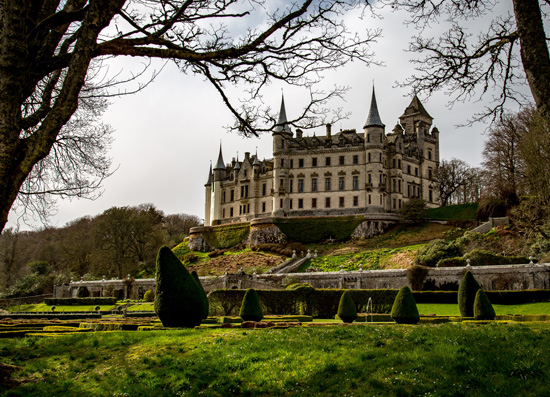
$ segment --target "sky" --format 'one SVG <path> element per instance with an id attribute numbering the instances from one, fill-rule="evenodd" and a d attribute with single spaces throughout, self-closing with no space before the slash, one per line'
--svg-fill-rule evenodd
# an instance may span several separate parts
<path id="1" fill-rule="evenodd" d="M 82 216 L 95 216 L 114 206 L 132 206 L 150 202 L 166 214 L 183 213 L 204 217 L 205 184 L 207 180 L 210 162 L 216 162 L 221 142 L 225 163 L 238 155 L 241 160 L 246 152 L 257 153 L 260 158 L 272 158 L 272 138 L 269 133 L 257 138 L 244 138 L 223 128 L 233 123 L 232 116 L 213 87 L 200 76 L 185 75 L 173 64 L 154 61 L 151 67 L 162 71 L 151 84 L 136 94 L 113 99 L 102 119 L 114 129 L 114 141 L 109 153 L 116 172 L 103 183 L 101 196 L 94 201 L 85 199 L 59 200 L 56 214 L 50 218 L 49 225 L 59 227 Z M 361 131 L 367 116 L 374 84 L 380 117 L 386 126 L 386 132 L 390 132 L 411 100 L 410 89 L 396 87 L 396 81 L 402 81 L 415 70 L 408 60 L 414 55 L 406 52 L 410 37 L 417 33 L 414 27 L 405 25 L 406 14 L 393 12 L 386 8 L 382 19 L 370 18 L 359 19 L 355 13 L 346 17 L 350 29 L 382 28 L 382 36 L 371 47 L 378 62 L 383 62 L 385 66 L 366 66 L 361 63 L 351 63 L 341 69 L 325 74 L 323 84 L 337 84 L 351 87 L 343 101 L 334 101 L 330 105 L 351 113 L 350 117 L 333 126 L 333 130 L 354 129 Z M 450 97 L 444 92 L 440 92 L 429 98 L 419 96 L 440 132 L 440 159 L 460 158 L 472 166 L 480 166 L 487 125 L 480 123 L 458 129 L 457 125 L 463 123 L 483 106 L 483 102 L 457 103 L 451 108 L 447 107 Z M 288 119 L 297 116 L 308 101 L 308 94 L 305 90 L 274 83 L 265 90 L 263 101 L 278 112 L 283 89 Z M 25 224 L 12 211 L 7 227 L 19 226 L 21 231 L 43 226 L 38 220 Z M 124 58 L 113 63 L 111 69 L 138 69 L 143 60 Z M 324 135 L 324 127 L 304 132 L 305 135 Z M 432 33 L 436 35 L 448 27 L 436 24 Z M 230 89 L 234 99 L 238 98 L 240 87 Z"/>

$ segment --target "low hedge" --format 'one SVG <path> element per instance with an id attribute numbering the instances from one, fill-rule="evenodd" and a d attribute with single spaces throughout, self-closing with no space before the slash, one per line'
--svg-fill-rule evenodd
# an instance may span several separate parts
<path id="1" fill-rule="evenodd" d="M 492 304 L 510 305 L 515 304 L 522 304 L 538 302 L 550 302 L 550 290 L 546 289 L 544 290 L 518 290 L 484 291 Z M 413 295 L 417 303 L 422 303 L 457 304 L 458 300 L 458 291 L 414 291 Z"/>
<path id="2" fill-rule="evenodd" d="M 68 306 L 91 305 L 115 305 L 118 299 L 114 297 L 88 297 L 84 298 L 45 298 L 45 305 L 56 306 Z"/>
<path id="3" fill-rule="evenodd" d="M 250 232 L 250 226 L 247 222 L 243 224 L 234 224 L 212 227 L 211 229 L 203 231 L 202 234 L 207 243 L 214 248 L 221 249 L 229 248 L 238 245 L 244 241 Z"/>
<path id="4" fill-rule="evenodd" d="M 317 289 L 305 287 L 294 290 L 257 290 L 258 297 L 264 314 L 287 315 L 301 314 L 321 318 L 333 318 L 337 312 L 340 298 L 345 289 Z M 363 290 L 349 290 L 358 312 L 365 312 L 369 298 L 372 298 L 373 312 L 380 313 L 389 313 L 398 290 Z M 212 310 L 218 314 L 228 316 L 237 314 L 246 290 L 226 289 L 212 291 L 208 296 Z"/>

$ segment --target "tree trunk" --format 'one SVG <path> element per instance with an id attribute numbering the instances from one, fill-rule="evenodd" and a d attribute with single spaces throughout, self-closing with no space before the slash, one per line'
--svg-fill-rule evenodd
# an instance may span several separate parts
<path id="1" fill-rule="evenodd" d="M 538 0 L 513 0 L 515 16 L 521 47 L 521 56 L 523 65 L 536 106 L 543 118 L 547 129 L 550 130 L 550 57 L 546 40 L 539 2 Z"/>

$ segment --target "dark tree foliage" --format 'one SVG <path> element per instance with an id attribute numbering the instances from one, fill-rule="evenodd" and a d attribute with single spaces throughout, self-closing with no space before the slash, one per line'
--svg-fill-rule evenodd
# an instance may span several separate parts
<path id="1" fill-rule="evenodd" d="M 409 287 L 404 285 L 399 291 L 394 301 L 391 312 L 391 316 L 394 321 L 399 324 L 417 324 L 420 318 L 414 297 Z"/>
<path id="2" fill-rule="evenodd" d="M 357 319 L 357 313 L 354 301 L 348 291 L 344 291 L 340 299 L 337 314 L 340 319 L 345 323 L 351 323 Z"/>
<path id="3" fill-rule="evenodd" d="M 156 292 L 154 304 L 155 311 L 162 323 L 166 327 L 194 327 L 200 325 L 204 312 L 204 302 L 200 288 L 192 276 L 168 247 L 163 246 L 159 251 L 157 258 L 156 287 Z"/>
<path id="4" fill-rule="evenodd" d="M 426 203 L 423 199 L 419 198 L 413 198 L 408 201 L 404 203 L 402 208 L 399 211 L 400 218 L 404 221 L 408 222 L 417 223 L 423 221 L 424 217 L 424 212 L 427 207 Z"/>
<path id="5" fill-rule="evenodd" d="M 460 312 L 462 317 L 474 317 L 474 304 L 476 296 L 477 291 L 481 288 L 477 281 L 473 275 L 470 271 L 467 270 L 459 287 L 458 294 L 458 303 Z"/>
<path id="6" fill-rule="evenodd" d="M 242 302 L 240 310 L 239 315 L 244 321 L 253 321 L 257 322 L 263 320 L 263 312 L 260 303 L 258 295 L 255 289 L 248 289 L 245 294 Z"/>
<path id="7" fill-rule="evenodd" d="M 475 297 L 474 306 L 474 317 L 478 320 L 494 320 L 496 315 L 493 307 L 487 296 L 481 287 L 477 292 Z"/>

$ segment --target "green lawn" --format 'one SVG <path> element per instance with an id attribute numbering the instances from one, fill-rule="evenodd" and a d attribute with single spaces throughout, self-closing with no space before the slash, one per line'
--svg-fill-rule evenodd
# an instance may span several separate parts
<path id="1" fill-rule="evenodd" d="M 29 304 L 17 306 L 9 307 L 8 310 L 12 312 L 51 312 L 51 306 L 44 303 L 38 304 Z M 55 306 L 55 312 L 60 312 L 95 311 L 95 307 L 98 305 L 85 305 L 83 306 Z M 104 311 L 110 310 L 116 307 L 115 305 L 99 305 L 101 310 Z"/>
<path id="2" fill-rule="evenodd" d="M 436 395 L 441 396 L 537 396 L 550 395 L 550 358 L 547 348 L 550 344 L 550 323 L 493 324 L 489 325 L 450 323 L 437 325 L 400 326 L 366 325 L 254 330 L 234 329 L 211 329 L 134 332 L 122 331 L 68 335 L 49 338 L 0 339 L 0 362 L 23 367 L 12 377 L 23 382 L 8 393 L 4 385 L 0 385 L 0 394 L 14 396 L 45 395 L 68 396 L 122 395 L 141 396 L 205 395 L 210 396 L 255 395 L 288 396 L 349 396 L 353 395 L 396 396 Z"/>
<path id="3" fill-rule="evenodd" d="M 520 314 L 524 315 L 531 314 L 545 314 L 550 315 L 550 302 L 536 302 L 538 303 L 533 303 L 517 305 L 493 305 L 494 308 L 497 315 L 516 314 Z M 417 304 L 419 313 L 425 315 L 434 314 L 444 316 L 461 316 L 457 304 Z"/>

